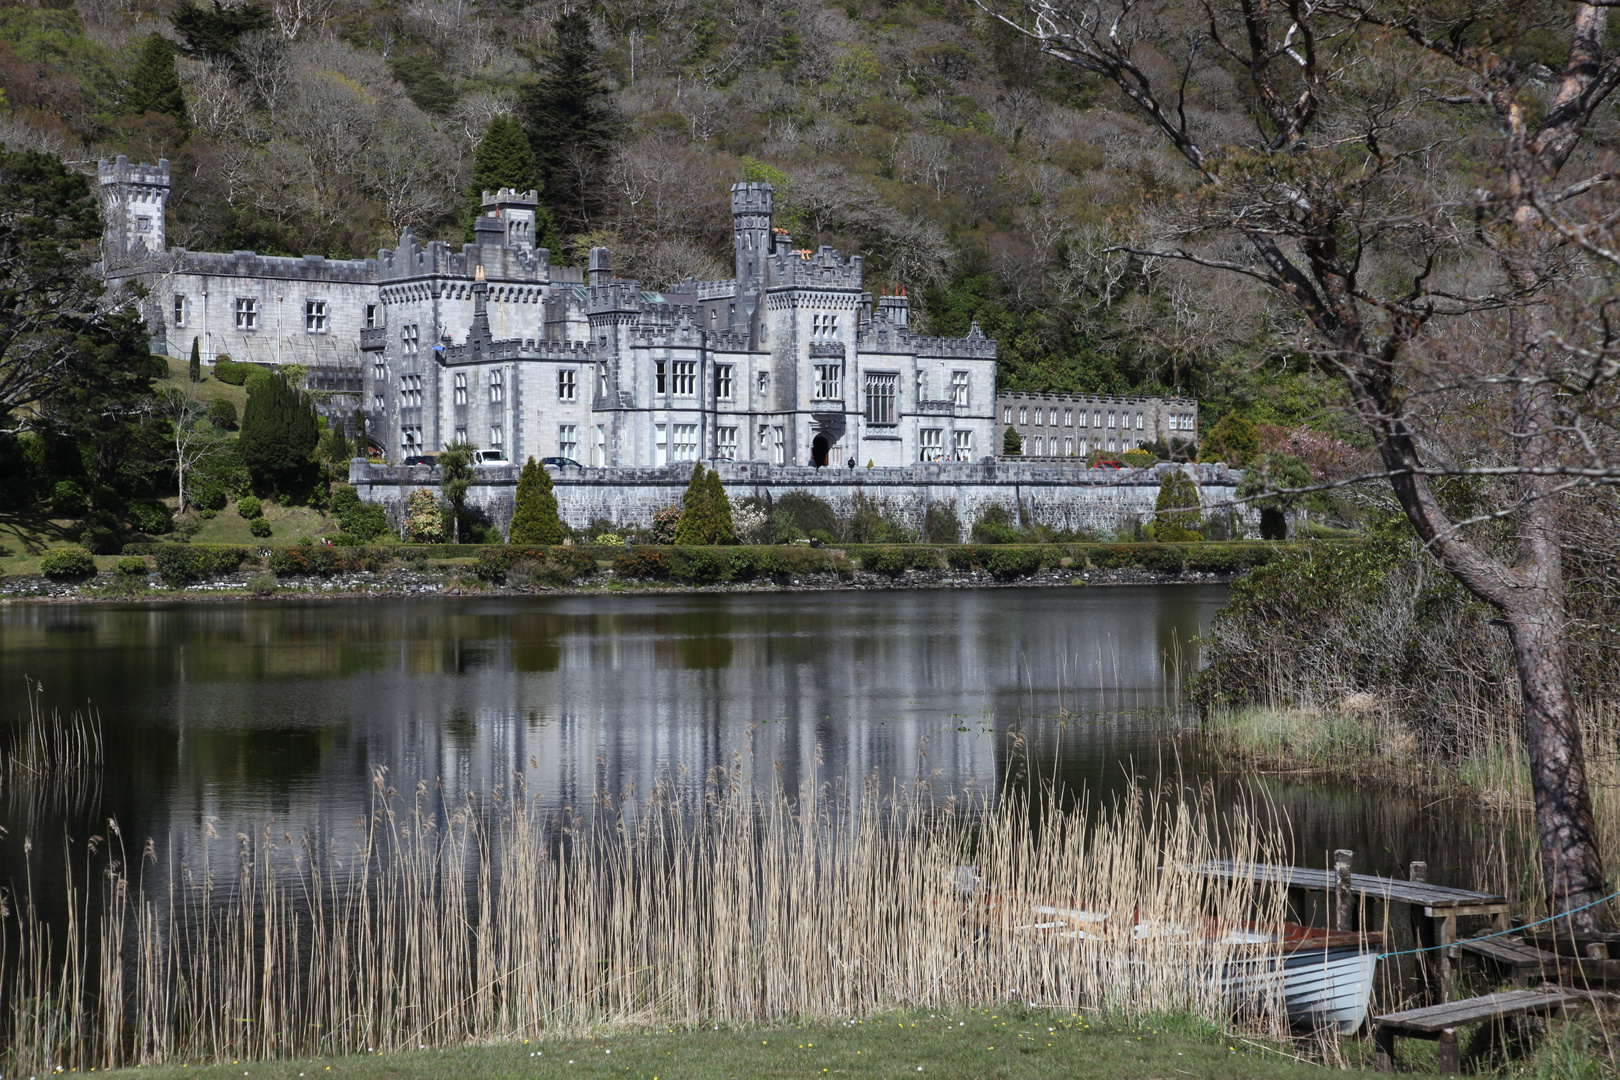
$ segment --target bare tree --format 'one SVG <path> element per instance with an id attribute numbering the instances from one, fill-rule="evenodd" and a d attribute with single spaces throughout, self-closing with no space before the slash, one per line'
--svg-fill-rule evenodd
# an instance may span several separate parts
<path id="1" fill-rule="evenodd" d="M 1335 1 L 1208 0 L 1196 25 L 1187 25 L 1183 6 L 1134 0 L 1017 0 L 1017 10 L 977 0 L 986 11 L 1036 40 L 1046 54 L 1110 81 L 1190 168 L 1189 192 L 1139 254 L 1194 262 L 1258 281 L 1296 315 L 1302 342 L 1340 378 L 1377 449 L 1393 492 L 1420 537 L 1460 582 L 1499 613 L 1514 648 L 1548 904 L 1580 930 L 1609 925 L 1604 878 L 1568 664 L 1560 503 L 1570 490 L 1620 479 L 1610 457 L 1617 353 L 1610 321 L 1619 262 L 1607 240 L 1615 173 L 1590 132 L 1620 76 L 1620 59 L 1606 53 L 1607 10 L 1592 4 L 1574 4 L 1572 17 L 1547 17 L 1545 5 L 1475 2 L 1447 6 Z M 1564 68 L 1541 84 L 1493 41 L 1514 41 L 1514 24 L 1530 20 L 1566 39 Z M 1249 102 L 1253 127 L 1244 134 L 1200 105 L 1207 87 L 1235 76 Z M 1449 454 L 1446 425 L 1466 415 L 1494 428 L 1488 453 Z M 1486 501 L 1446 505 L 1436 482 L 1465 477 Z M 1242 242 L 1210 251 L 1224 237 Z"/>
<path id="2" fill-rule="evenodd" d="M 208 405 L 197 397 L 193 384 L 188 381 L 164 391 L 153 399 L 153 409 L 170 423 L 172 438 L 172 460 L 176 473 L 179 511 L 183 512 L 188 508 L 187 477 L 194 469 L 221 454 L 225 447 L 225 440 L 207 419 Z"/>

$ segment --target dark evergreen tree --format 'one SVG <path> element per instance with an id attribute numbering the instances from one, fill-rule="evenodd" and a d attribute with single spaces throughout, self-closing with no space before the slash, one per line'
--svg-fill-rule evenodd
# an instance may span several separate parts
<path id="1" fill-rule="evenodd" d="M 709 508 L 711 519 L 708 543 L 716 544 L 730 544 L 736 542 L 731 505 L 717 471 L 710 469 L 707 474 L 706 484 L 709 500 Z"/>
<path id="2" fill-rule="evenodd" d="M 530 456 L 521 472 L 516 494 L 515 509 L 509 532 L 509 542 L 513 544 L 538 545 L 550 545 L 562 543 L 563 530 L 550 474 Z"/>
<path id="3" fill-rule="evenodd" d="M 520 122 L 511 116 L 495 115 L 487 126 L 475 152 L 468 192 L 468 219 L 466 223 L 466 240 L 474 240 L 474 220 L 482 211 L 482 196 L 485 191 L 495 192 L 504 187 L 524 191 L 540 187 L 537 159 Z M 534 244 L 556 252 L 561 249 L 553 217 L 543 203 L 536 210 Z"/>
<path id="4" fill-rule="evenodd" d="M 1002 451 L 1004 455 L 1014 456 L 1022 454 L 1023 442 L 1021 437 L 1014 427 L 1008 426 L 1004 434 Z"/>
<path id="5" fill-rule="evenodd" d="M 196 59 L 225 63 L 237 74 L 241 74 L 241 60 L 235 51 L 239 39 L 250 33 L 269 30 L 273 24 L 273 16 L 266 6 L 251 2 L 227 6 L 216 0 L 205 6 L 184 0 L 171 15 L 171 23 L 182 38 L 181 51 Z"/>
<path id="6" fill-rule="evenodd" d="M 136 63 L 131 72 L 125 101 L 128 113 L 138 116 L 150 112 L 170 116 L 184 129 L 190 124 L 174 61 L 174 45 L 160 34 L 152 33 L 142 39 Z"/>
<path id="7" fill-rule="evenodd" d="M 569 232 L 585 231 L 601 205 L 603 189 L 596 182 L 606 164 L 620 130 L 620 120 L 611 103 L 610 90 L 603 77 L 599 52 L 593 41 L 590 20 L 582 9 L 564 13 L 553 23 L 553 40 L 540 56 L 536 79 L 518 91 L 524 126 L 537 159 L 545 197 Z"/>
<path id="8" fill-rule="evenodd" d="M 188 377 L 191 382 L 196 383 L 202 381 L 199 337 L 194 336 L 191 348 L 188 369 Z"/>
<path id="9" fill-rule="evenodd" d="M 1154 538 L 1166 542 L 1182 542 L 1202 540 L 1201 496 L 1195 479 L 1181 468 L 1173 468 L 1165 471 L 1155 505 Z"/>
<path id="10" fill-rule="evenodd" d="M 675 545 L 702 545 L 712 543 L 713 521 L 712 499 L 702 463 L 698 461 L 695 465 L 687 490 L 683 496 L 681 514 L 675 540 Z"/>
<path id="11" fill-rule="evenodd" d="M 242 417 L 238 451 L 255 481 L 278 490 L 297 490 L 307 483 L 311 474 L 312 456 L 319 440 L 319 428 L 313 408 L 307 397 L 291 386 L 282 372 L 273 370 L 261 383 L 251 390 Z"/>

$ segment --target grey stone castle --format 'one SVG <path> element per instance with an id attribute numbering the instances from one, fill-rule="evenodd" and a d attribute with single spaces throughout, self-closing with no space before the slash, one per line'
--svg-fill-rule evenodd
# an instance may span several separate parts
<path id="1" fill-rule="evenodd" d="M 767 183 L 732 186 L 736 277 L 723 281 L 687 281 L 662 293 L 613 276 L 609 250 L 593 249 L 586 269 L 552 266 L 549 250 L 534 247 L 536 192 L 487 192 L 472 244 L 422 243 L 407 229 L 394 249 L 360 261 L 191 252 L 166 246 L 164 217 L 170 182 L 168 163 L 134 164 L 122 157 L 98 169 L 107 221 L 103 266 L 110 284 L 134 280 L 145 286 L 154 351 L 184 357 L 196 339 L 204 359 L 297 364 L 329 372 L 362 403 L 372 441 L 393 461 L 462 439 L 515 460 L 556 455 L 594 466 L 643 467 L 712 458 L 790 465 L 904 466 L 924 462 L 983 460 L 1000 452 L 1002 429 L 1017 426 L 1030 456 L 1054 458 L 1125 449 L 1161 438 L 1191 438 L 1197 403 L 1188 400 L 1075 398 L 1022 394 L 996 399 L 996 344 L 974 326 L 964 339 L 912 334 L 907 296 L 865 292 L 860 258 L 794 248 L 792 237 L 772 224 L 773 190 Z"/>

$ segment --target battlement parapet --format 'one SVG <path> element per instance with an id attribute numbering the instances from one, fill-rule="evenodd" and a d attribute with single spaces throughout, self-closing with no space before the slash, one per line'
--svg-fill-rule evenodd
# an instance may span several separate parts
<path id="1" fill-rule="evenodd" d="M 768 263 L 769 269 L 767 287 L 773 289 L 800 287 L 861 291 L 863 272 L 861 256 L 854 256 L 846 262 L 835 248 L 825 245 L 808 257 L 796 251 L 773 255 Z"/>
<path id="2" fill-rule="evenodd" d="M 536 339 L 530 338 L 468 343 L 459 345 L 446 345 L 438 354 L 447 366 L 480 362 L 514 360 L 533 360 L 584 363 L 594 362 L 594 349 L 589 343 Z"/>
<path id="3" fill-rule="evenodd" d="M 699 300 L 710 300 L 730 298 L 736 296 L 738 288 L 736 278 L 722 281 L 700 281 L 695 283 L 696 295 Z"/>
<path id="4" fill-rule="evenodd" d="M 495 242 L 463 245 L 459 252 L 440 240 L 421 245 L 408 227 L 402 232 L 399 247 L 395 249 L 381 249 L 376 260 L 379 280 L 385 282 L 403 281 L 428 277 L 472 278 L 479 266 L 484 267 L 486 280 L 546 284 L 551 280 L 550 253 L 548 249 L 514 247 Z"/>
<path id="5" fill-rule="evenodd" d="M 121 183 L 168 187 L 171 183 L 171 170 L 169 161 L 161 157 L 155 165 L 144 162 L 132 163 L 126 155 L 119 155 L 111 162 L 102 158 L 98 163 L 98 179 L 101 186 Z"/>
<path id="6" fill-rule="evenodd" d="M 773 186 L 766 182 L 742 182 L 731 185 L 732 211 L 734 215 L 760 215 L 769 216 L 773 213 L 774 193 Z"/>
<path id="7" fill-rule="evenodd" d="M 263 278 L 320 283 L 374 284 L 377 280 L 377 260 L 331 260 L 319 255 L 296 257 L 262 255 L 250 250 L 240 250 L 227 253 L 199 253 L 177 248 L 173 251 L 172 273 L 245 278 Z"/>
<path id="8" fill-rule="evenodd" d="M 587 290 L 587 311 L 590 315 L 619 312 L 640 312 L 644 303 L 644 296 L 638 282 L 631 280 L 610 280 L 604 283 L 590 285 Z"/>
<path id="9" fill-rule="evenodd" d="M 481 197 L 482 205 L 486 207 L 513 206 L 536 206 L 539 201 L 538 190 L 519 191 L 512 188 L 503 187 L 494 192 L 483 190 Z"/>

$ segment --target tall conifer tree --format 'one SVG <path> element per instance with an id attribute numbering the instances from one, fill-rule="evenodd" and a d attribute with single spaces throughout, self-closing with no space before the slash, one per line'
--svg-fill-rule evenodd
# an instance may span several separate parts
<path id="1" fill-rule="evenodd" d="M 730 501 L 725 491 L 717 470 L 710 469 L 707 474 L 706 483 L 709 499 L 710 526 L 708 542 L 715 544 L 730 544 L 735 542 L 735 534 Z"/>
<path id="2" fill-rule="evenodd" d="M 579 9 L 561 14 L 553 25 L 554 39 L 540 57 L 538 78 L 518 91 L 524 126 L 537 159 L 546 199 L 569 232 L 585 231 L 601 201 L 598 185 L 593 182 L 607 161 L 620 131 L 620 120 L 611 103 L 610 90 L 603 77 L 599 52 L 593 41 L 589 16 Z"/>
<path id="3" fill-rule="evenodd" d="M 548 472 L 530 456 L 522 470 L 517 487 L 515 509 L 509 532 L 509 542 L 513 544 L 540 545 L 552 545 L 562 542 L 563 531 L 551 478 Z"/>
<path id="4" fill-rule="evenodd" d="M 466 225 L 466 240 L 474 240 L 474 220 L 482 211 L 482 196 L 485 191 L 495 192 L 504 187 L 524 191 L 541 187 L 537 159 L 520 122 L 512 116 L 496 115 L 491 119 L 475 151 L 468 191 L 468 211 Z M 543 202 L 536 210 L 534 241 L 536 247 L 544 247 L 556 252 L 561 248 L 554 221 Z"/>
<path id="5" fill-rule="evenodd" d="M 175 46 L 160 34 L 152 33 L 141 39 L 138 57 L 130 74 L 126 105 L 129 114 L 138 116 L 150 112 L 171 116 L 184 130 L 188 127 L 189 119 L 175 64 Z"/>
<path id="6" fill-rule="evenodd" d="M 188 367 L 188 373 L 189 381 L 196 383 L 202 381 L 200 354 L 200 345 L 199 338 L 194 336 L 190 352 Z"/>
<path id="7" fill-rule="evenodd" d="M 711 543 L 712 515 L 711 497 L 702 463 L 698 462 L 694 467 L 688 488 L 683 496 L 681 513 L 675 539 L 675 545 L 702 545 Z"/>
<path id="8" fill-rule="evenodd" d="M 257 482 L 266 483 L 279 490 L 295 489 L 309 479 L 313 454 L 319 439 L 319 429 L 314 411 L 307 397 L 290 385 L 282 371 L 273 371 L 251 390 L 242 416 L 239 450 L 244 463 Z"/>

